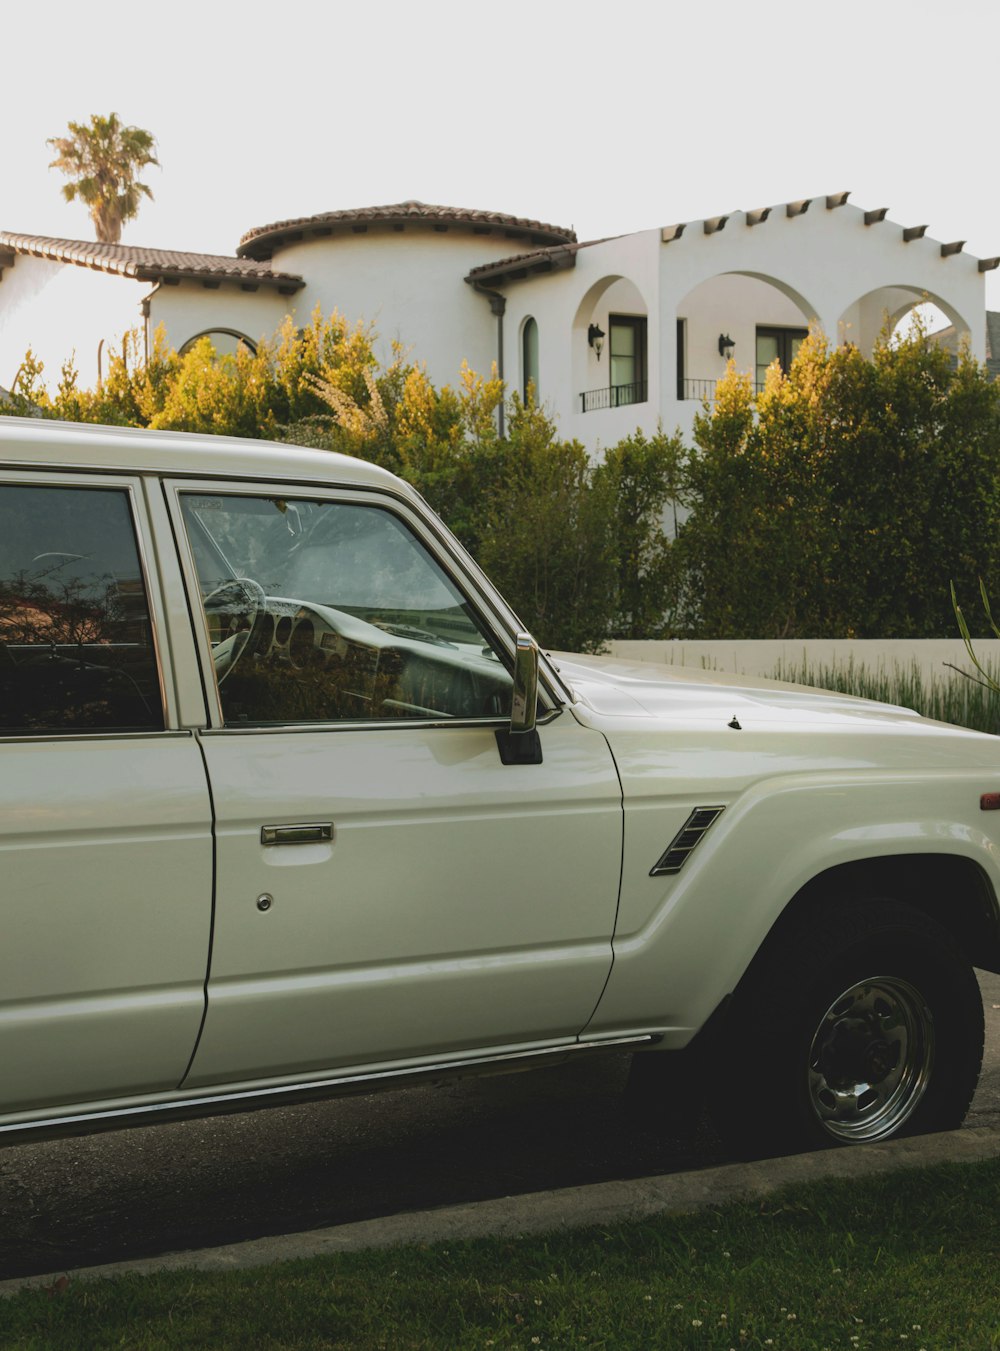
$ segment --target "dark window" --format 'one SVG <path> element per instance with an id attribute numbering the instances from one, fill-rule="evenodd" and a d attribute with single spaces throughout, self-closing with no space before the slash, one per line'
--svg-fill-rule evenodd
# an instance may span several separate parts
<path id="1" fill-rule="evenodd" d="M 679 318 L 676 322 L 676 361 L 677 399 L 682 401 L 685 397 L 685 371 L 686 320 Z"/>
<path id="2" fill-rule="evenodd" d="M 766 378 L 767 369 L 775 360 L 779 361 L 782 370 L 787 373 L 802 343 L 809 334 L 806 328 L 768 327 L 757 327 L 756 334 L 756 382 L 758 389 L 762 388 Z"/>
<path id="3" fill-rule="evenodd" d="M 539 396 L 539 339 L 537 322 L 532 316 L 525 321 L 522 333 L 522 362 L 523 374 L 522 393 L 524 400 L 528 401 L 530 387 L 533 394 L 533 400 L 537 404 Z"/>
<path id="4" fill-rule="evenodd" d="M 642 402 L 647 399 L 646 388 L 647 377 L 646 354 L 647 321 L 644 316 L 609 315 L 609 374 L 613 406 Z"/>
<path id="5" fill-rule="evenodd" d="M 149 611 L 128 496 L 124 490 L 0 484 L 0 735 L 155 730 L 164 726 Z"/>

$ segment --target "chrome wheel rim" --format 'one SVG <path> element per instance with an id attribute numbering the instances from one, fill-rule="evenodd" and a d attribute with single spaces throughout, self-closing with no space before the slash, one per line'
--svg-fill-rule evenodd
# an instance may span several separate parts
<path id="1" fill-rule="evenodd" d="M 809 1050 L 808 1093 L 811 1108 L 828 1135 L 841 1142 L 862 1142 L 882 1139 L 898 1131 L 915 1110 L 928 1086 L 934 1059 L 934 1031 L 932 1015 L 920 993 L 907 982 L 895 977 L 874 977 L 851 986 L 830 1005 L 817 1027 Z"/>

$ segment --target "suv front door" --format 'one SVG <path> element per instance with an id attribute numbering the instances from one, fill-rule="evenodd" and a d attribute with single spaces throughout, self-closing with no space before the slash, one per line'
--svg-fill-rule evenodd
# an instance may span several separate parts
<path id="1" fill-rule="evenodd" d="M 503 765 L 495 734 L 509 716 L 511 684 L 504 641 L 452 579 L 425 526 L 407 507 L 373 495 L 308 494 L 285 486 L 246 491 L 210 484 L 175 487 L 176 522 L 188 539 L 192 607 L 200 614 L 207 678 L 218 694 L 217 724 L 202 739 L 216 813 L 217 891 L 207 1017 L 189 1086 L 401 1061 L 433 1061 L 447 1054 L 573 1040 L 590 1017 L 607 979 L 620 874 L 622 823 L 620 786 L 605 738 L 552 708 L 540 728 L 542 763 Z"/>

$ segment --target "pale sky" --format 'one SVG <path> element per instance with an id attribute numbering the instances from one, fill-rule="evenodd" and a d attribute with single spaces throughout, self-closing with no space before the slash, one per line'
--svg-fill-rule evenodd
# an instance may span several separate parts
<path id="1" fill-rule="evenodd" d="M 45 138 L 64 134 L 67 122 L 110 111 L 156 135 L 162 168 L 146 171 L 154 196 L 122 236 L 125 243 L 231 254 L 244 231 L 279 219 L 406 200 L 501 211 L 576 228 L 583 240 L 845 190 L 861 208 L 888 207 L 891 221 L 925 225 L 939 241 L 965 240 L 976 257 L 1000 255 L 1000 174 L 997 161 L 1000 6 L 995 0 L 837 0 L 821 5 L 802 0 L 665 0 L 456 2 L 452 0 L 330 0 L 323 6 L 180 0 L 164 5 L 90 7 L 49 0 L 42 7 L 7 6 L 2 23 L 4 66 L 0 92 L 0 230 L 76 238 L 94 237 L 85 208 L 64 203 Z M 1000 311 L 1000 270 L 987 276 L 987 306 Z"/>

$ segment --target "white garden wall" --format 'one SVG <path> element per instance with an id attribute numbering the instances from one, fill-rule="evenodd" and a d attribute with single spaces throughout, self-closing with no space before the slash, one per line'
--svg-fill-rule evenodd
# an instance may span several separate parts
<path id="1" fill-rule="evenodd" d="M 975 671 L 961 640 L 802 639 L 798 640 L 692 641 L 616 640 L 609 645 L 610 656 L 634 662 L 649 662 L 772 678 L 780 665 L 785 670 L 808 664 L 811 669 L 853 663 L 873 671 L 910 670 L 915 663 L 925 682 L 945 680 L 955 675 L 946 662 L 970 673 Z M 1000 640 L 977 640 L 973 646 L 983 664 L 1000 672 Z"/>

